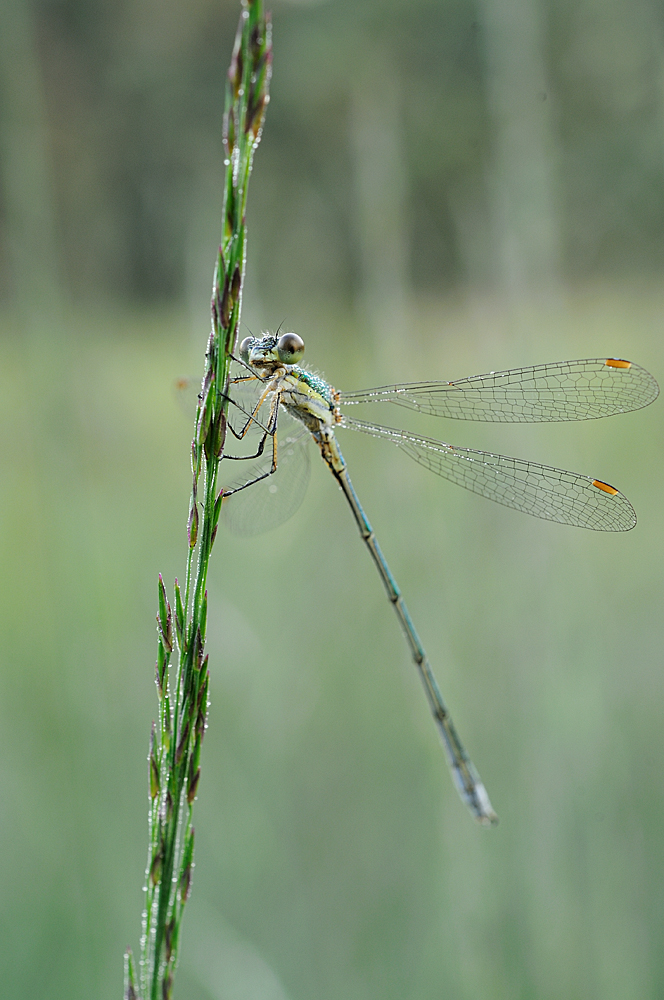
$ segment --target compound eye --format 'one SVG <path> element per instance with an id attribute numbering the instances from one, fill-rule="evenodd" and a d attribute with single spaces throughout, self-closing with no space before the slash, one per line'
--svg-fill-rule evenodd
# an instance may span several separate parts
<path id="1" fill-rule="evenodd" d="M 250 336 L 247 337 L 240 343 L 239 348 L 240 357 L 246 364 L 249 360 L 249 353 L 254 339 Z"/>
<path id="2" fill-rule="evenodd" d="M 303 340 L 297 335 L 293 333 L 287 333 L 279 338 L 277 345 L 277 354 L 282 364 L 289 365 L 297 364 L 304 354 L 305 346 Z"/>

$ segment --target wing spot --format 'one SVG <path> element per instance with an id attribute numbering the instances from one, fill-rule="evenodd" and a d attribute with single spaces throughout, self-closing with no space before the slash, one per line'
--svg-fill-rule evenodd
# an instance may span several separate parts
<path id="1" fill-rule="evenodd" d="M 606 360 L 605 364 L 609 367 L 623 369 L 629 369 L 632 363 L 625 360 L 619 359 L 611 358 Z"/>
<path id="2" fill-rule="evenodd" d="M 598 489 L 610 495 L 617 495 L 619 491 L 610 485 L 598 480 L 594 480 L 592 485 Z"/>

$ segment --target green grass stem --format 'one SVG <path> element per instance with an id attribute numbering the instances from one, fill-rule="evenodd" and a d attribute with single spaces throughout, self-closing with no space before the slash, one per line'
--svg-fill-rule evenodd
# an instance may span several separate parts
<path id="1" fill-rule="evenodd" d="M 246 255 L 246 202 L 253 155 L 259 142 L 269 93 L 271 69 L 271 25 L 260 0 L 244 0 L 227 79 L 224 121 L 225 174 L 222 234 L 214 275 L 212 301 L 212 327 L 205 354 L 205 367 L 191 448 L 192 486 L 187 529 L 188 548 L 184 594 L 175 580 L 173 610 L 160 574 L 158 592 L 156 685 L 159 705 L 158 722 L 152 726 L 149 757 L 149 843 L 139 977 L 130 950 L 125 957 L 125 1000 L 170 1000 L 177 961 L 182 915 L 191 890 L 194 850 L 193 806 L 199 786 L 201 746 L 207 722 L 209 681 L 208 660 L 205 650 L 207 611 L 207 574 L 223 497 L 217 486 L 218 469 L 225 442 L 227 395 L 231 357 L 239 329 Z M 170 663 L 175 652 L 178 663 Z"/>

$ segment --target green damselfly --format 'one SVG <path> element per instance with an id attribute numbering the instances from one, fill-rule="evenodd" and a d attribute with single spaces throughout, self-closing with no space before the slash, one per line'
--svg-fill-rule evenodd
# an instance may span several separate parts
<path id="1" fill-rule="evenodd" d="M 636 524 L 635 510 L 621 492 L 601 480 L 526 461 L 452 445 L 398 429 L 351 418 L 343 409 L 358 404 L 390 403 L 435 416 L 494 422 L 533 422 L 583 420 L 639 409 L 651 403 L 659 393 L 657 382 L 645 369 L 617 358 L 584 359 L 497 372 L 451 382 L 426 382 L 383 386 L 356 392 L 339 392 L 322 378 L 300 365 L 305 343 L 295 333 L 244 338 L 238 351 L 242 373 L 230 381 L 228 427 L 238 441 L 255 435 L 256 449 L 249 455 L 224 455 L 224 460 L 256 462 L 246 475 L 224 489 L 223 514 L 233 529 L 249 535 L 288 518 L 300 504 L 307 482 L 306 442 L 312 438 L 344 494 L 400 623 L 440 733 L 456 787 L 475 818 L 485 826 L 498 822 L 488 794 L 458 735 L 400 591 L 351 482 L 336 436 L 337 429 L 350 429 L 390 441 L 417 462 L 441 476 L 497 502 L 541 518 L 597 530 L 625 531 Z M 243 506 L 237 493 L 253 501 Z"/>

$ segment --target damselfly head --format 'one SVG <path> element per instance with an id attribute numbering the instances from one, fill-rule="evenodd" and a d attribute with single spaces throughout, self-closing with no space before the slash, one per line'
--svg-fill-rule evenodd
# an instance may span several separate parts
<path id="1" fill-rule="evenodd" d="M 286 333 L 278 338 L 272 335 L 266 335 L 260 338 L 248 337 L 243 340 L 239 347 L 240 357 L 244 363 L 251 366 L 292 365 L 297 364 L 304 354 L 304 342 L 299 336 L 293 333 Z"/>

